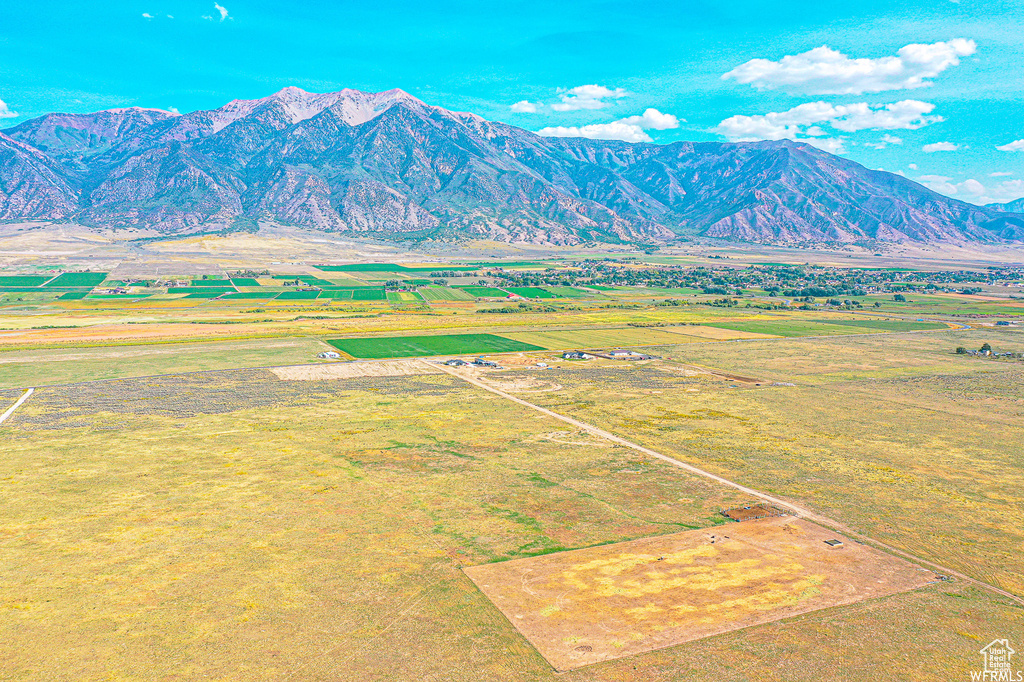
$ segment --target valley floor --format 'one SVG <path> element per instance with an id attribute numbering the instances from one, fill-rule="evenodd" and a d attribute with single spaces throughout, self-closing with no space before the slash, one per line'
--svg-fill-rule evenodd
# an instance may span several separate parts
<path id="1" fill-rule="evenodd" d="M 0 679 L 461 680 L 957 680 L 982 667 L 981 648 L 997 637 L 1024 644 L 1024 434 L 1024 363 L 1016 356 L 956 354 L 956 347 L 1024 353 L 1024 331 L 992 320 L 1024 320 L 1024 311 L 1009 296 L 923 295 L 860 310 L 770 310 L 714 306 L 713 296 L 631 287 L 559 291 L 512 314 L 480 313 L 497 304 L 450 286 L 457 293 L 428 300 L 357 300 L 60 299 L 50 293 L 9 291 L 0 302 L 0 414 L 14 406 L 0 430 Z M 767 498 L 788 516 L 735 523 L 721 513 Z M 498 367 L 441 364 L 483 356 Z M 562 358 L 572 349 L 587 350 L 588 360 Z M 308 266 L 277 265 L 277 271 L 312 272 Z"/>

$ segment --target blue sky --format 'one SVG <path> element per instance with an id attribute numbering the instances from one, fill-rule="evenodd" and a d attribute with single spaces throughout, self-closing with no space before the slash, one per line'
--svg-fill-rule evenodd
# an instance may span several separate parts
<path id="1" fill-rule="evenodd" d="M 0 126 L 6 127 L 47 111 L 87 111 L 128 105 L 187 111 L 219 107 L 233 98 L 260 98 L 290 84 L 312 91 L 402 88 L 429 103 L 551 134 L 647 139 L 657 141 L 801 138 L 871 167 L 899 172 L 952 196 L 977 203 L 1024 197 L 1024 140 L 1024 75 L 1024 0 L 943 0 L 786 2 L 685 0 L 467 2 L 463 0 L 289 3 L 260 0 L 99 0 L 91 3 L 39 0 L 6 4 L 0 30 Z"/>

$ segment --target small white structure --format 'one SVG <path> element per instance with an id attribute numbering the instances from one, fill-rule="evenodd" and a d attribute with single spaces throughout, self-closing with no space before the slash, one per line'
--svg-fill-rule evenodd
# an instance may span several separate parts
<path id="1" fill-rule="evenodd" d="M 332 351 L 325 351 L 318 354 L 317 357 L 323 359 L 340 359 L 340 354 L 336 352 Z"/>
<path id="2" fill-rule="evenodd" d="M 651 356 L 636 352 L 631 350 L 615 349 L 602 356 L 609 359 L 628 360 L 644 360 L 651 359 Z"/>

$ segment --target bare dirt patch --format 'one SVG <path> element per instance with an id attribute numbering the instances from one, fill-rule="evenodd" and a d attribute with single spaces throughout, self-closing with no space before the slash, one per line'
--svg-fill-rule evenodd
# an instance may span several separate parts
<path id="1" fill-rule="evenodd" d="M 777 517 L 786 516 L 785 512 L 777 507 L 768 503 L 762 502 L 744 505 L 720 512 L 726 517 L 736 521 L 746 521 L 772 517 Z"/>
<path id="2" fill-rule="evenodd" d="M 559 384 L 553 381 L 523 375 L 501 376 L 489 375 L 487 378 L 489 382 L 501 390 L 514 393 L 538 393 L 558 391 L 564 388 Z"/>
<path id="3" fill-rule="evenodd" d="M 466 568 L 465 572 L 552 666 L 561 671 L 673 645 L 821 609 L 910 590 L 936 580 L 934 574 L 908 562 L 855 542 L 802 519 L 787 517 L 753 521 L 554 554 Z M 833 548 L 825 543 L 832 538 L 843 541 L 842 548 Z"/>
<path id="4" fill-rule="evenodd" d="M 304 365 L 274 368 L 270 370 L 281 379 L 295 381 L 312 381 L 366 377 L 408 376 L 415 375 L 438 374 L 442 372 L 419 360 L 398 360 L 385 362 L 362 362 L 310 365 Z"/>
<path id="5" fill-rule="evenodd" d="M 584 431 L 554 431 L 537 436 L 535 440 L 541 440 L 563 444 L 589 447 L 594 448 L 609 448 L 614 447 L 613 443 L 598 438 Z"/>

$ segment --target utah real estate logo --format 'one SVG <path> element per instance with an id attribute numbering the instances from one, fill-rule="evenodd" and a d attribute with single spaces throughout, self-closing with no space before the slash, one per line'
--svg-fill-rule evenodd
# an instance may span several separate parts
<path id="1" fill-rule="evenodd" d="M 971 682 L 1024 682 L 1024 670 L 1012 670 L 1012 657 L 1016 653 L 1006 638 L 994 640 L 979 651 L 984 658 L 984 666 L 982 670 L 971 670 Z"/>

